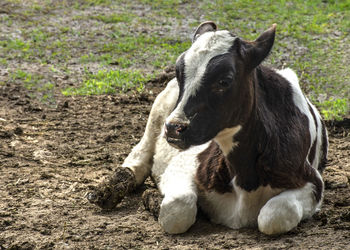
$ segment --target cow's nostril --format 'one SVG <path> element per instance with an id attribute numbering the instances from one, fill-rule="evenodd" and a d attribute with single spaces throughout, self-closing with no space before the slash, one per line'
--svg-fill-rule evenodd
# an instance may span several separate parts
<path id="1" fill-rule="evenodd" d="M 174 126 L 176 126 L 175 130 L 178 135 L 182 133 L 187 129 L 187 125 L 181 124 L 177 124 Z"/>
<path id="2" fill-rule="evenodd" d="M 169 137 L 179 137 L 188 127 L 189 126 L 185 124 L 173 123 L 166 123 L 165 126 L 165 132 L 168 138 Z"/>

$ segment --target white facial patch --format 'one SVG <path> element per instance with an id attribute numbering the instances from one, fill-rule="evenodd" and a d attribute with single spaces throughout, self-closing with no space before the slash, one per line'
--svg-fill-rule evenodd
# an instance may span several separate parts
<path id="1" fill-rule="evenodd" d="M 233 42 L 236 38 L 232 36 L 229 32 L 224 30 L 225 31 L 207 32 L 200 36 L 186 53 L 184 58 L 185 66 L 185 94 L 190 96 L 195 95 L 200 86 L 201 79 L 202 79 L 209 61 L 214 57 L 223 54 L 227 53 L 232 46 Z"/>
<path id="2" fill-rule="evenodd" d="M 223 54 L 228 53 L 230 48 L 231 48 L 236 37 L 233 37 L 227 30 L 221 30 L 223 31 L 207 32 L 198 37 L 198 39 L 194 42 L 190 48 L 186 53 L 184 59 L 184 63 L 185 67 L 184 69 L 185 79 L 184 92 L 181 100 L 177 107 L 167 119 L 167 122 L 182 121 L 185 123 L 189 121 L 186 119 L 183 111 L 186 104 L 191 96 L 195 96 L 200 87 L 200 84 L 206 70 L 208 64 L 211 59 L 216 56 Z"/>

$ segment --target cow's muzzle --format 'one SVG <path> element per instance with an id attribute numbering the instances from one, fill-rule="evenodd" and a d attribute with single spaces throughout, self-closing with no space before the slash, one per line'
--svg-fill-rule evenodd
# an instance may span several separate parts
<path id="1" fill-rule="evenodd" d="M 188 148 L 188 146 L 186 143 L 184 139 L 184 134 L 188 128 L 188 124 L 182 123 L 165 123 L 165 137 L 168 143 L 172 146 L 179 149 L 183 150 Z"/>

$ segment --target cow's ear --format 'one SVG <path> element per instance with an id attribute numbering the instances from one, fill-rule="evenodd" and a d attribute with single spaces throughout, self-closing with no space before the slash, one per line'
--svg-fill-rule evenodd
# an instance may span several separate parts
<path id="1" fill-rule="evenodd" d="M 255 41 L 251 42 L 244 41 L 237 38 L 235 42 L 236 43 L 236 47 L 243 60 L 245 63 L 247 70 L 251 70 L 258 66 L 268 55 L 274 43 L 276 27 L 276 24 L 273 24 L 272 27 L 262 33 Z"/>
<path id="2" fill-rule="evenodd" d="M 201 35 L 206 32 L 212 31 L 216 31 L 217 30 L 217 26 L 214 22 L 210 21 L 206 21 L 206 22 L 201 23 L 197 28 L 193 36 L 192 41 L 193 42 Z"/>

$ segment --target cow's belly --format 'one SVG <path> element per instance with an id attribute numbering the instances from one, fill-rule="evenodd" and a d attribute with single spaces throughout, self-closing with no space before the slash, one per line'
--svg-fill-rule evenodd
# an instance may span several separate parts
<path id="1" fill-rule="evenodd" d="M 269 199 L 282 192 L 284 190 L 278 189 L 273 189 L 269 186 L 261 187 L 254 191 L 248 192 L 242 189 L 235 184 L 235 178 L 232 182 L 234 187 L 232 193 L 220 194 L 216 192 L 204 192 L 199 195 L 199 204 L 203 211 L 206 213 L 213 223 L 221 224 L 234 229 L 238 229 L 244 227 L 252 227 L 257 225 L 257 219 L 261 209 Z"/>

